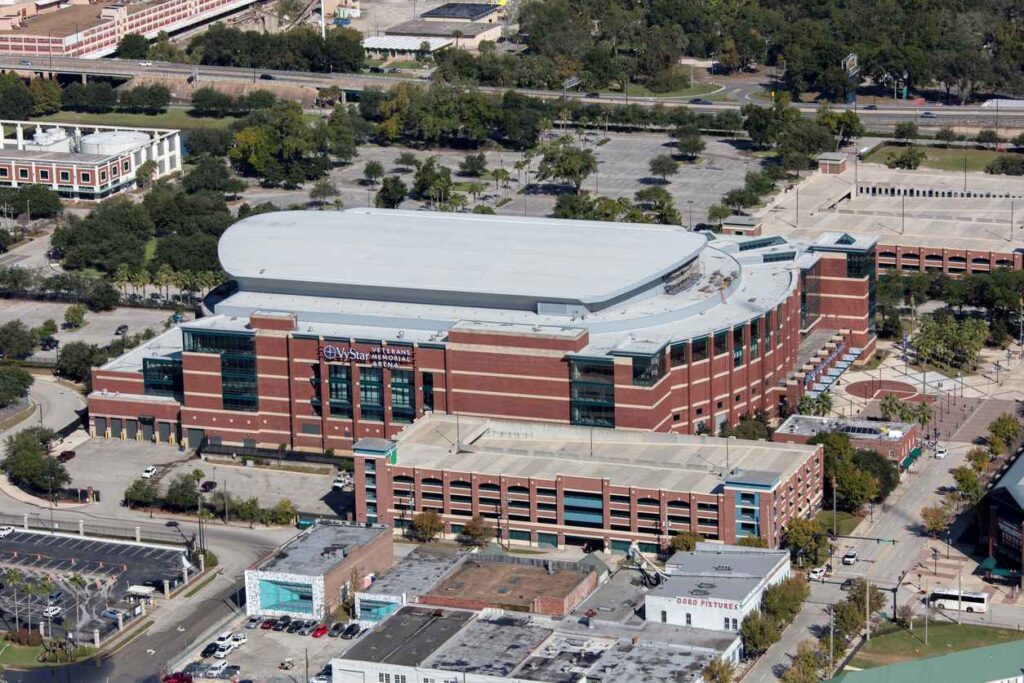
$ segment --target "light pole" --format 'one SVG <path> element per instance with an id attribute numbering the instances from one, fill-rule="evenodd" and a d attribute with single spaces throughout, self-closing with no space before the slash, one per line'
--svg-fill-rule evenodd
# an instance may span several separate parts
<path id="1" fill-rule="evenodd" d="M 693 201 L 692 199 L 687 201 L 689 214 L 688 223 L 688 230 L 691 231 L 693 230 Z"/>

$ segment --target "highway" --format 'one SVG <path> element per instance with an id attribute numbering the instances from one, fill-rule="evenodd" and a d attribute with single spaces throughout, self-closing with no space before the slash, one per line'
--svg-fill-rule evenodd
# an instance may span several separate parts
<path id="1" fill-rule="evenodd" d="M 139 62 L 134 60 L 69 58 L 40 56 L 0 55 L 0 69 L 39 73 L 48 72 L 129 78 L 141 75 L 186 79 L 193 75 L 196 88 L 222 81 L 261 82 L 270 90 L 276 84 L 317 88 L 336 86 L 346 90 L 357 91 L 367 88 L 389 88 L 399 83 L 428 84 L 424 78 L 368 74 L 337 74 L 194 65 L 169 62 Z M 1005 128 L 1024 128 L 1024 109 L 998 111 L 992 108 L 975 106 L 941 106 L 885 105 L 871 111 L 860 106 L 857 112 L 868 126 L 889 126 L 901 121 L 913 120 L 923 127 L 962 126 Z M 584 102 L 599 104 L 635 104 L 643 106 L 690 106 L 701 111 L 735 110 L 748 103 L 768 105 L 766 101 L 745 97 L 739 102 L 718 102 L 706 105 L 689 105 L 689 98 L 675 98 L 631 97 L 605 94 L 589 98 L 582 93 L 526 89 L 517 89 L 519 93 L 545 99 L 558 99 L 564 96 Z M 798 104 L 798 108 L 806 115 L 814 115 L 820 107 L 812 104 Z M 500 93 L 509 89 L 480 86 L 479 91 Z M 842 110 L 853 106 L 838 104 L 831 109 Z M 923 118 L 924 112 L 931 112 L 935 118 Z"/>

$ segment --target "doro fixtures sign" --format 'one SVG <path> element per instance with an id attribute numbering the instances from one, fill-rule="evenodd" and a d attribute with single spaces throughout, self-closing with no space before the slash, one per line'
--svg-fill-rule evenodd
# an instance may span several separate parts
<path id="1" fill-rule="evenodd" d="M 391 368 L 408 366 L 413 364 L 413 349 L 406 347 L 372 347 L 368 350 L 364 351 L 348 346 L 340 346 L 327 344 L 320 347 L 320 355 L 326 362 L 345 362 L 370 365 L 374 367 Z"/>

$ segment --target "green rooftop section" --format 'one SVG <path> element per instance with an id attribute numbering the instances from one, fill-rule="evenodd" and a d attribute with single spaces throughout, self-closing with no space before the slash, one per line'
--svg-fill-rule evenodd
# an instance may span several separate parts
<path id="1" fill-rule="evenodd" d="M 911 681 L 926 681 L 930 683 L 986 683 L 1020 676 L 1024 665 L 1024 641 L 1017 640 L 996 645 L 967 649 L 938 656 L 932 656 L 860 670 L 848 670 L 829 680 L 833 683 L 903 683 Z M 979 637 L 977 630 L 989 631 L 993 639 L 1022 638 L 1024 634 L 1012 630 L 963 625 L 948 625 L 931 629 L 932 632 L 953 629 L 961 631 L 970 630 L 963 636 Z M 934 640 L 930 634 L 930 645 L 936 650 L 947 645 L 951 648 L 957 645 L 941 635 Z M 900 651 L 898 644 L 893 642 L 894 653 Z M 904 656 L 912 656 L 910 651 L 902 650 Z M 957 642 L 967 642 L 970 638 L 962 638 Z M 856 666 L 856 657 L 852 666 Z M 915 629 L 915 637 L 919 629 Z"/>

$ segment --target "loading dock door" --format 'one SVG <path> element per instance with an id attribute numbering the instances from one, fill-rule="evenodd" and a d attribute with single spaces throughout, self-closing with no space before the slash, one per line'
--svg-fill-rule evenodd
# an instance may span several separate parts
<path id="1" fill-rule="evenodd" d="M 159 441 L 165 443 L 169 442 L 170 436 L 170 423 L 163 422 L 158 424 Z"/>
<path id="2" fill-rule="evenodd" d="M 152 421 L 147 421 L 142 424 L 143 434 L 144 440 L 148 441 L 152 441 L 154 432 L 154 425 Z"/>
<path id="3" fill-rule="evenodd" d="M 94 420 L 96 434 L 100 437 L 104 437 L 107 427 L 107 418 L 103 417 L 96 417 Z"/>
<path id="4" fill-rule="evenodd" d="M 114 438 L 120 438 L 121 434 L 122 424 L 122 419 L 118 418 L 111 418 L 111 433 Z"/>
<path id="5" fill-rule="evenodd" d="M 198 448 L 201 444 L 204 438 L 205 434 L 204 430 L 191 428 L 187 432 L 188 434 L 189 448 Z"/>
<path id="6" fill-rule="evenodd" d="M 126 420 L 126 424 L 127 440 L 135 440 L 137 435 L 138 429 L 138 421 L 133 419 Z"/>

